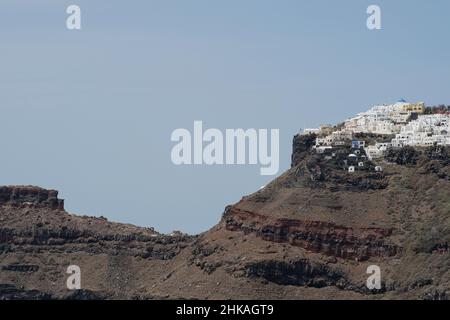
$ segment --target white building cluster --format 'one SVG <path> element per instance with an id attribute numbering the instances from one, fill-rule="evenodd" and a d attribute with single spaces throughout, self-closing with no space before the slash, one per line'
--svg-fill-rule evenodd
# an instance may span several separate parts
<path id="1" fill-rule="evenodd" d="M 333 127 L 329 125 L 324 125 L 317 129 L 305 129 L 303 134 L 317 134 L 315 148 L 318 153 L 323 153 L 330 149 L 349 144 L 353 139 L 355 134 L 362 133 L 367 134 L 388 135 L 395 136 L 390 142 L 375 142 L 375 144 L 362 146 L 363 147 L 369 159 L 382 157 L 389 148 L 400 148 L 406 146 L 418 146 L 423 147 L 437 145 L 450 145 L 450 117 L 449 113 L 424 115 L 426 105 L 422 102 L 416 103 L 407 103 L 404 99 L 394 104 L 375 106 L 365 112 L 360 113 L 353 117 L 347 120 L 341 125 L 337 127 Z"/>
<path id="2" fill-rule="evenodd" d="M 392 147 L 415 146 L 424 146 L 422 147 L 437 145 L 450 145 L 450 118 L 448 114 L 434 114 L 430 115 L 423 115 L 403 126 L 400 131 L 392 141 Z"/>
<path id="3" fill-rule="evenodd" d="M 389 135 L 399 133 L 403 125 L 407 123 L 413 114 L 422 114 L 425 110 L 425 104 L 421 103 L 413 104 L 404 102 L 404 99 L 394 104 L 390 105 L 375 106 L 365 112 L 360 113 L 356 116 L 347 120 L 344 125 L 346 129 L 356 133 L 368 133 Z"/>

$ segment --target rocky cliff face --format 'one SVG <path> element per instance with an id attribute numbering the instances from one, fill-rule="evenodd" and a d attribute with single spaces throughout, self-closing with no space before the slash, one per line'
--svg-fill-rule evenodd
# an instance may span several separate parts
<path id="1" fill-rule="evenodd" d="M 178 233 L 169 236 L 161 234 L 150 228 L 143 228 L 125 224 L 113 223 L 102 217 L 75 216 L 64 211 L 63 200 L 57 198 L 57 191 L 28 186 L 9 186 L 0 188 L 0 299 L 84 299 L 131 298 L 131 291 L 122 291 L 134 281 L 133 269 L 128 269 L 134 261 L 141 261 L 143 265 L 160 270 L 166 262 L 178 255 L 196 237 Z M 65 271 L 69 265 L 77 265 L 92 278 L 86 281 L 88 287 L 73 291 L 68 290 L 65 282 L 68 275 Z M 107 283 L 106 287 L 93 284 Z"/>
<path id="2" fill-rule="evenodd" d="M 269 241 L 283 243 L 288 243 L 294 246 L 298 246 L 308 251 L 345 259 L 350 259 L 360 261 L 378 257 L 393 257 L 401 250 L 398 246 L 386 243 L 385 239 L 392 235 L 392 229 L 387 229 L 370 227 L 360 228 L 354 228 L 337 225 L 331 222 L 315 221 L 311 220 L 309 221 L 293 219 L 272 219 L 256 213 L 235 208 L 231 208 L 224 216 L 226 229 L 232 231 L 240 231 L 246 233 L 252 233 L 264 240 Z"/>
<path id="3" fill-rule="evenodd" d="M 377 163 L 367 162 L 367 167 L 351 175 L 343 169 L 339 154 L 332 159 L 310 152 L 315 136 L 298 136 L 293 141 L 292 167 L 262 189 L 227 207 L 220 222 L 213 228 L 197 236 L 180 234 L 164 235 L 151 229 L 110 222 L 103 218 L 73 215 L 64 211 L 63 201 L 57 198 L 57 191 L 25 186 L 0 188 L 0 299 L 172 299 L 182 298 L 209 299 L 398 299 L 448 299 L 450 295 L 450 245 L 450 151 L 445 148 L 416 149 L 391 152 Z M 365 286 L 369 265 L 379 265 L 382 276 L 382 289 L 370 290 Z M 68 265 L 80 266 L 82 289 L 73 291 L 66 288 Z M 383 165 L 383 172 L 373 172 L 374 165 Z"/>
<path id="4" fill-rule="evenodd" d="M 3 206 L 9 205 L 15 207 L 31 206 L 36 207 L 47 208 L 53 210 L 64 210 L 64 202 L 62 199 L 58 199 L 58 191 L 54 190 L 47 190 L 42 188 L 31 186 L 4 186 L 0 188 L 0 205 Z"/>
<path id="5" fill-rule="evenodd" d="M 314 134 L 304 135 L 298 134 L 294 136 L 293 141 L 292 148 L 291 163 L 291 167 L 294 167 L 299 164 L 301 160 L 305 158 L 306 155 L 310 153 L 310 151 L 311 147 L 315 145 L 316 140 L 317 136 Z"/>

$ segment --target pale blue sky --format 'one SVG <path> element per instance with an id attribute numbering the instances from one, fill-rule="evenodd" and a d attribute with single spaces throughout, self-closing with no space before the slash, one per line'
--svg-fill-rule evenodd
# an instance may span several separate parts
<path id="1" fill-rule="evenodd" d="M 192 128 L 194 120 L 203 120 L 205 126 L 217 128 L 280 128 L 281 172 L 289 167 L 292 136 L 301 128 L 340 121 L 374 104 L 393 102 L 402 97 L 411 101 L 422 100 L 429 104 L 450 103 L 450 18 L 450 4 L 447 0 L 419 1 L 377 1 L 349 0 L 343 1 L 179 0 L 142 1 L 88 0 L 2 0 L 0 4 L 0 184 L 31 184 L 59 190 L 69 212 L 81 214 L 103 215 L 112 220 L 154 227 L 164 233 L 176 229 L 193 233 L 203 231 L 217 223 L 225 206 L 256 190 L 273 178 L 259 176 L 259 166 L 176 167 L 170 161 L 170 133 L 177 128 Z M 65 29 L 66 6 L 77 3 L 82 9 L 82 31 L 69 31 Z M 366 7 L 377 3 L 382 9 L 382 31 L 369 31 L 366 27 Z"/>

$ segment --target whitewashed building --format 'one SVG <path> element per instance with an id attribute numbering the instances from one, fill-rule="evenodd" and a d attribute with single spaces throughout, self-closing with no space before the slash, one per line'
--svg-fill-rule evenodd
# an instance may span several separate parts
<path id="1" fill-rule="evenodd" d="M 430 115 L 420 115 L 417 119 L 410 122 L 401 128 L 401 130 L 392 141 L 392 146 L 399 148 L 405 146 L 420 146 L 449 145 L 450 119 L 449 114 L 434 114 Z"/>
<path id="2" fill-rule="evenodd" d="M 402 99 L 399 102 L 388 105 L 381 105 L 372 107 L 368 111 L 360 113 L 344 122 L 343 127 L 335 131 L 335 127 L 328 125 L 321 125 L 320 128 L 305 129 L 303 134 L 317 134 L 316 142 L 314 147 L 317 153 L 326 153 L 335 147 L 343 146 L 349 142 L 354 149 L 363 148 L 369 160 L 375 159 L 383 157 L 387 150 L 391 148 L 401 148 L 405 146 L 417 146 L 450 145 L 450 114 L 438 114 L 424 115 L 426 105 L 422 102 L 416 103 L 408 103 Z M 394 137 L 391 142 L 377 142 L 373 145 L 365 145 L 365 141 L 354 140 L 355 134 L 362 133 L 388 135 L 393 135 Z M 355 154 L 359 150 L 354 150 Z"/>

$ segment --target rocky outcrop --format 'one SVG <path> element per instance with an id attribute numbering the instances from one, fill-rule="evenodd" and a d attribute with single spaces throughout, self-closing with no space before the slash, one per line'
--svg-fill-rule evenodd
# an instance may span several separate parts
<path id="1" fill-rule="evenodd" d="M 318 137 L 314 134 L 302 135 L 303 134 L 298 134 L 294 136 L 293 141 L 293 146 L 291 158 L 291 167 L 293 167 L 299 164 L 310 151 L 311 147 L 315 145 L 316 137 Z"/>
<path id="2" fill-rule="evenodd" d="M 420 172 L 423 174 L 432 174 L 436 175 L 440 179 L 450 180 L 450 147 L 436 146 L 434 147 L 429 147 L 424 150 L 424 156 L 422 161 L 422 167 Z"/>
<path id="3" fill-rule="evenodd" d="M 88 230 L 72 229 L 63 227 L 61 228 L 36 227 L 28 230 L 19 230 L 7 228 L 0 228 L 0 253 L 15 252 L 40 252 L 43 250 L 51 250 L 54 252 L 66 253 L 83 252 L 94 254 L 106 253 L 111 254 L 123 249 L 126 255 L 150 259 L 169 260 L 175 256 L 196 237 L 185 235 L 177 235 L 173 236 L 161 235 L 157 235 L 151 236 L 139 234 L 129 234 L 125 235 L 119 234 L 105 234 Z M 3 270 L 12 270 L 13 266 L 3 267 Z M 19 271 L 20 268 L 14 271 Z"/>
<path id="4" fill-rule="evenodd" d="M 424 153 L 427 159 L 428 160 L 433 161 L 431 160 L 436 160 L 440 162 L 441 164 L 445 166 L 450 165 L 450 147 L 438 146 L 433 147 L 425 148 Z"/>
<path id="5" fill-rule="evenodd" d="M 80 289 L 78 290 L 74 290 L 65 295 L 61 297 L 55 297 L 55 299 L 68 300 L 104 300 L 110 298 L 110 295 L 106 293 L 102 292 L 97 292 L 90 290 L 84 289 Z"/>
<path id="6" fill-rule="evenodd" d="M 99 254 L 109 254 L 113 255 L 122 250 L 126 256 L 139 257 L 145 259 L 170 260 L 174 257 L 196 237 L 176 232 L 170 235 L 164 235 L 154 231 L 153 228 L 142 228 L 126 224 L 113 223 L 102 217 L 74 216 L 64 211 L 63 200 L 57 198 L 57 190 L 47 190 L 42 188 L 30 186 L 7 186 L 0 188 L 0 254 L 13 252 L 32 253 L 38 254 L 43 251 L 50 251 L 63 254 L 76 253 Z M 2 266 L 2 271 L 32 271 L 29 267 L 17 265 Z"/>
<path id="7" fill-rule="evenodd" d="M 450 148 L 445 146 L 435 146 L 424 148 L 415 148 L 407 146 L 400 149 L 391 149 L 386 152 L 385 159 L 388 161 L 398 165 L 409 166 L 415 166 L 418 168 L 418 172 L 422 174 L 432 174 L 441 179 L 450 180 Z"/>
<path id="8" fill-rule="evenodd" d="M 352 174 L 345 172 L 334 172 L 328 176 L 327 181 L 331 182 L 330 190 L 335 191 L 343 190 L 361 192 L 369 190 L 378 190 L 385 189 L 388 185 L 388 181 L 384 173 L 380 172 L 357 172 Z"/>
<path id="9" fill-rule="evenodd" d="M 0 300 L 104 300 L 110 298 L 110 294 L 103 292 L 95 292 L 91 290 L 83 289 L 76 290 L 70 291 L 66 294 L 58 295 L 33 289 L 29 290 L 23 288 L 19 288 L 12 284 L 4 284 L 0 283 Z"/>
<path id="10" fill-rule="evenodd" d="M 367 260 L 371 258 L 394 256 L 399 253 L 401 249 L 392 244 L 386 243 L 386 238 L 392 234 L 392 230 L 379 228 L 367 227 L 354 228 L 336 225 L 330 222 L 314 221 L 306 221 L 290 219 L 271 219 L 266 216 L 236 208 L 232 208 L 224 214 L 223 219 L 226 229 L 232 231 L 240 231 L 246 233 L 252 233 L 267 241 L 288 243 L 294 246 L 298 246 L 315 253 L 320 253 L 338 258 L 358 260 L 359 261 Z"/>
<path id="11" fill-rule="evenodd" d="M 318 264 L 305 259 L 294 261 L 289 261 L 267 260 L 250 263 L 246 266 L 246 275 L 250 277 L 262 277 L 268 281 L 283 285 L 307 286 L 319 288 L 330 286 L 337 286 L 341 288 L 345 287 L 348 281 L 344 277 L 343 273 L 334 270 L 324 265 Z"/>
<path id="12" fill-rule="evenodd" d="M 283 182 L 284 186 L 290 188 L 300 188 L 305 187 L 313 189 L 327 189 L 334 192 L 340 191 L 363 192 L 370 190 L 378 190 L 385 189 L 388 185 L 388 180 L 385 173 L 375 171 L 376 164 L 368 160 L 364 150 L 360 150 L 360 156 L 363 163 L 362 167 L 358 166 L 359 161 L 355 160 L 349 160 L 348 155 L 354 152 L 350 146 L 339 147 L 333 155 L 316 154 L 311 148 L 311 139 L 315 135 L 297 135 L 294 139 L 294 143 L 296 150 L 292 154 L 292 165 L 295 166 L 290 173 L 290 177 Z M 357 167 L 356 172 L 348 173 L 348 165 L 352 165 Z"/>
<path id="13" fill-rule="evenodd" d="M 432 289 L 425 293 L 422 298 L 425 300 L 450 300 L 450 290 L 448 289 Z"/>
<path id="14" fill-rule="evenodd" d="M 4 186 L 0 188 L 0 206 L 10 205 L 16 207 L 24 206 L 46 208 L 54 210 L 64 210 L 64 200 L 58 198 L 58 191 L 54 190 L 49 190 L 37 187 L 31 186 Z"/>
<path id="15" fill-rule="evenodd" d="M 5 265 L 1 266 L 1 270 L 7 271 L 22 272 L 26 273 L 31 272 L 36 272 L 39 270 L 39 266 L 35 265 L 17 264 L 11 264 L 9 265 Z"/>
<path id="16" fill-rule="evenodd" d="M 390 162 L 400 165 L 415 165 L 419 159 L 420 153 L 419 151 L 412 147 L 407 146 L 402 148 L 396 149 L 389 149 L 385 155 L 385 159 Z"/>
<path id="17" fill-rule="evenodd" d="M 281 285 L 302 286 L 317 288 L 323 288 L 332 286 L 342 290 L 352 291 L 364 294 L 378 294 L 394 289 L 386 287 L 386 283 L 382 282 L 380 289 L 368 289 L 363 283 L 352 283 L 347 277 L 345 273 L 341 271 L 320 263 L 313 262 L 307 259 L 301 259 L 292 261 L 266 260 L 250 263 L 245 266 L 246 277 L 255 278 L 262 278 L 267 281 Z"/>
<path id="18" fill-rule="evenodd" d="M 0 283 L 0 300 L 45 300 L 54 299 L 55 297 L 51 294 L 37 290 L 31 290 L 21 289 L 11 284 L 4 284 Z"/>

